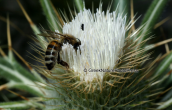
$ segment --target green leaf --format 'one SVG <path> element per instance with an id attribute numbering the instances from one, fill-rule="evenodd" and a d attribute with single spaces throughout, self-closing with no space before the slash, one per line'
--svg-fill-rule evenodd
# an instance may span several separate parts
<path id="1" fill-rule="evenodd" d="M 117 12 L 123 14 L 123 17 L 126 13 L 128 17 L 130 14 L 129 15 L 130 11 L 129 7 L 130 3 L 130 0 L 116 0 L 113 2 L 112 9 L 114 11 L 118 10 L 117 11 Z"/>
<path id="2" fill-rule="evenodd" d="M 145 35 L 151 32 L 154 26 L 157 22 L 157 21 L 159 18 L 165 6 L 168 1 L 169 0 L 154 0 L 151 4 L 145 15 L 143 20 L 141 24 L 142 25 L 146 24 L 145 25 L 143 29 L 143 30 L 140 35 L 143 35 L 143 37 L 139 40 L 138 45 L 141 41 L 145 40 L 148 36 L 149 35 Z"/>
<path id="3" fill-rule="evenodd" d="M 12 64 L 11 64 L 5 59 L 1 57 L 0 58 L 0 69 L 1 73 L 0 71 L 0 76 L 4 77 L 5 79 L 17 82 L 21 82 L 22 80 L 15 74 L 20 74 L 16 71 L 14 71 L 14 68 Z"/>
<path id="4" fill-rule="evenodd" d="M 159 108 L 156 108 L 161 110 L 166 108 L 172 105 L 172 98 L 170 99 L 158 107 Z"/>
<path id="5" fill-rule="evenodd" d="M 76 7 L 79 13 L 81 9 L 82 11 L 84 8 L 84 4 L 83 0 L 74 0 Z"/>
<path id="6" fill-rule="evenodd" d="M 29 79 L 33 81 L 38 81 L 37 77 L 33 76 L 31 73 L 24 68 L 22 67 L 23 66 L 18 63 L 18 62 L 14 62 L 13 67 L 14 65 L 14 69 L 18 71 L 20 73 L 22 73 L 22 75 Z"/>
<path id="7" fill-rule="evenodd" d="M 62 31 L 59 25 L 58 24 L 58 20 L 56 16 L 55 15 L 54 17 L 55 13 L 51 5 L 49 0 L 40 0 L 41 5 L 43 9 L 45 15 L 50 25 L 51 30 L 59 30 L 61 33 Z"/>
<path id="8" fill-rule="evenodd" d="M 21 90 L 25 90 L 25 91 L 30 93 L 36 96 L 43 96 L 43 94 L 39 88 L 40 87 L 37 87 L 35 83 L 25 83 L 21 82 L 17 83 L 15 82 L 11 82 L 7 85 L 9 85 L 9 88 L 16 88 Z"/>
<path id="9" fill-rule="evenodd" d="M 159 76 L 163 75 L 164 71 L 168 68 L 172 61 L 172 51 L 162 62 L 158 65 L 157 70 L 156 70 L 154 75 L 158 75 Z"/>
<path id="10" fill-rule="evenodd" d="M 19 110 L 26 110 L 30 108 L 38 108 L 36 109 L 40 108 L 40 110 L 43 106 L 42 105 L 35 102 L 35 103 L 28 101 L 17 101 L 13 102 L 10 102 L 0 103 L 0 109 L 3 108 L 4 109 Z"/>
<path id="11" fill-rule="evenodd" d="M 9 80 L 11 80 L 17 82 L 21 82 L 23 77 L 25 77 L 24 79 L 26 78 L 32 81 L 37 81 L 39 80 L 35 78 L 37 77 L 35 77 L 29 72 L 25 69 L 18 63 L 15 61 L 14 61 L 10 63 L 8 60 L 1 57 L 0 58 L 0 71 L 1 69 L 0 75 L 5 78 Z"/>
<path id="12" fill-rule="evenodd" d="M 39 81 L 35 77 L 21 66 L 21 65 L 14 61 L 15 62 L 11 62 L 14 64 L 10 64 L 12 63 L 8 61 L 9 60 L 1 57 L 0 58 L 0 76 L 1 76 L 10 81 L 10 83 L 8 83 L 8 88 L 18 88 L 24 90 L 26 90 L 34 95 L 42 96 L 43 94 L 38 87 L 36 87 L 35 81 Z"/>

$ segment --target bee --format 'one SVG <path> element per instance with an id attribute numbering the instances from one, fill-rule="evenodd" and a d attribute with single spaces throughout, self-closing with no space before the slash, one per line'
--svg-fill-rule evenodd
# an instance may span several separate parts
<path id="1" fill-rule="evenodd" d="M 59 40 L 53 40 L 48 44 L 47 49 L 45 55 L 45 64 L 48 70 L 51 70 L 55 65 L 57 61 L 58 64 L 62 64 L 60 65 L 67 67 L 65 68 L 69 68 L 69 65 L 67 63 L 60 59 L 60 52 L 62 48 L 62 44 L 57 41 Z"/>
<path id="2" fill-rule="evenodd" d="M 66 67 L 68 70 L 69 66 L 69 65 L 60 58 L 60 52 L 62 49 L 63 44 L 64 44 L 68 43 L 72 45 L 77 55 L 77 50 L 79 47 L 80 53 L 81 55 L 81 51 L 79 46 L 81 45 L 81 41 L 77 38 L 74 37 L 74 36 L 67 34 L 62 34 L 54 32 L 48 30 L 44 30 L 48 33 L 44 33 L 40 34 L 39 35 L 47 37 L 58 38 L 55 40 L 50 41 L 50 42 L 47 47 L 47 49 L 45 55 L 45 64 L 48 70 L 50 70 L 54 67 L 56 63 L 61 64 L 61 65 Z"/>

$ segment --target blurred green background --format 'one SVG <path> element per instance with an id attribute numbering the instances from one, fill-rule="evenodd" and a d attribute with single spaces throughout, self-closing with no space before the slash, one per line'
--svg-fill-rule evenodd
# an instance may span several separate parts
<path id="1" fill-rule="evenodd" d="M 27 36 L 34 36 L 34 33 L 20 8 L 16 0 L 0 0 L 0 16 L 3 20 L 3 18 L 7 18 L 7 14 L 9 15 L 10 21 L 16 25 L 22 32 L 22 33 L 18 31 L 13 27 L 11 25 L 11 30 L 12 46 L 25 60 L 33 64 L 34 64 L 38 63 L 34 61 L 28 57 L 29 55 L 27 51 L 28 51 L 33 54 L 33 51 L 29 45 L 28 46 L 28 42 L 32 42 L 32 40 Z M 172 0 L 169 0 L 161 14 L 162 15 L 158 18 L 158 22 L 159 22 L 168 17 L 170 17 L 170 19 L 162 25 L 153 31 L 150 35 L 155 35 L 153 40 L 151 40 L 151 43 L 154 43 L 162 41 L 166 39 L 172 38 Z M 20 1 L 34 23 L 39 27 L 40 23 L 45 29 L 49 29 L 48 23 L 46 19 L 42 10 L 42 8 L 39 1 L 37 0 L 20 0 Z M 141 14 L 141 16 L 135 24 L 136 28 L 140 25 L 145 13 L 152 2 L 154 0 L 133 0 L 134 4 L 134 11 L 135 15 L 137 12 L 136 18 L 140 16 Z M 0 45 L 5 52 L 7 53 L 7 38 L 6 27 L 7 27 L 6 23 L 2 20 L 0 20 Z M 56 8 L 63 10 L 61 11 L 65 10 L 68 14 L 69 13 L 67 4 L 67 2 L 73 11 L 74 4 L 73 0 L 62 0 L 64 1 L 58 0 L 52 0 L 52 2 Z M 85 0 L 85 4 L 87 9 L 92 9 L 92 4 L 94 1 L 94 10 L 99 7 L 99 4 L 100 0 Z M 163 45 L 153 50 L 155 52 L 154 53 L 151 58 L 155 58 L 158 54 L 162 53 L 162 54 L 166 53 L 165 46 Z M 111 1 L 109 0 L 102 0 L 103 4 L 103 10 L 106 10 L 108 5 Z M 126 5 L 126 11 L 128 11 L 128 17 L 130 18 L 130 0 L 127 1 L 129 1 Z M 6 83 L 5 79 L 2 79 L 0 75 L 0 85 Z M 11 101 L 12 100 L 17 100 L 17 97 L 16 97 L 10 93 L 8 93 L 12 95 Z M 168 43 L 169 45 L 170 51 L 172 48 L 172 43 Z M 0 98 L 0 102 L 4 102 L 4 98 Z M 4 94 L 7 92 L 3 91 L 4 92 L 0 91 L 0 94 Z M 16 57 L 19 62 L 22 63 L 21 60 L 20 60 Z M 164 36 L 161 30 L 162 28 L 164 32 Z M 112 9 L 116 7 L 112 5 Z M 116 2 L 115 0 L 113 1 Z"/>

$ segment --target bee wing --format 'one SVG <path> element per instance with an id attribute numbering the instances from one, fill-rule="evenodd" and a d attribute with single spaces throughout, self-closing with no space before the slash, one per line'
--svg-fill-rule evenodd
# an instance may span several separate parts
<path id="1" fill-rule="evenodd" d="M 40 35 L 46 37 L 59 38 L 64 37 L 64 35 L 59 33 L 48 30 L 43 29 L 43 31 L 42 29 L 43 33 L 37 35 Z"/>
<path id="2" fill-rule="evenodd" d="M 59 38 L 60 38 L 60 36 L 53 34 L 43 33 L 42 33 L 38 34 L 38 35 L 46 37 Z"/>

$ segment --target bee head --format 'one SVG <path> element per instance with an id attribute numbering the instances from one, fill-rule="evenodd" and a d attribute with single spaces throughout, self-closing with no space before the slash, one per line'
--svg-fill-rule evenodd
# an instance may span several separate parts
<path id="1" fill-rule="evenodd" d="M 81 46 L 81 42 L 77 37 L 76 40 L 79 46 L 80 44 Z"/>
<path id="2" fill-rule="evenodd" d="M 77 41 L 74 45 L 73 47 L 77 53 L 78 46 L 79 47 L 80 53 L 81 55 L 81 51 L 79 46 L 81 45 L 81 42 L 77 37 L 76 40 Z"/>

